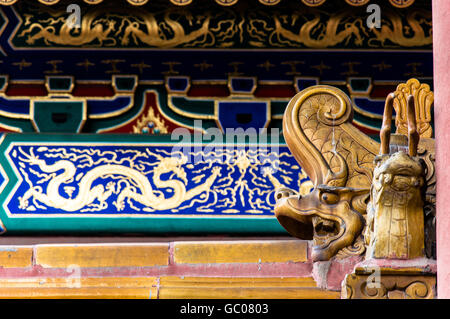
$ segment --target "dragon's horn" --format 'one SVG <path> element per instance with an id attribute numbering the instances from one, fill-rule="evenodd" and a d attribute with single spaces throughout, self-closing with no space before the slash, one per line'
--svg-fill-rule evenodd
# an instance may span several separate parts
<path id="1" fill-rule="evenodd" d="M 382 127 L 380 131 L 380 140 L 381 144 L 380 149 L 380 155 L 389 154 L 389 150 L 391 130 L 392 122 L 393 104 L 395 96 L 395 93 L 390 93 L 386 99 L 383 117 Z"/>
<path id="2" fill-rule="evenodd" d="M 420 138 L 420 136 L 417 129 L 416 117 L 415 106 L 414 96 L 413 95 L 409 95 L 407 101 L 407 106 L 408 106 L 407 110 L 408 128 L 408 151 L 410 156 L 417 156 L 417 151 L 418 145 Z"/>

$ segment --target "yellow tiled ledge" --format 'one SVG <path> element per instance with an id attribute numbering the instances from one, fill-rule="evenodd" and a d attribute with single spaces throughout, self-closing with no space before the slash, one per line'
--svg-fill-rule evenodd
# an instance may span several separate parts
<path id="1" fill-rule="evenodd" d="M 279 262 L 307 262 L 307 242 L 294 240 L 274 240 L 264 241 L 258 240 L 252 241 L 227 241 L 175 242 L 173 255 L 175 263 L 186 263 L 190 264 L 203 263 L 256 263 Z"/>
<path id="2" fill-rule="evenodd" d="M 80 267 L 140 267 L 167 266 L 171 256 L 175 264 L 235 263 L 264 263 L 307 262 L 307 242 L 296 240 L 245 240 L 243 241 L 181 241 L 173 243 L 173 251 L 169 250 L 169 243 L 158 243 L 126 244 L 122 243 L 110 244 L 50 244 L 34 246 L 34 254 L 35 264 L 47 268 L 64 268 L 76 265 Z M 0 266 L 9 267 L 24 267 L 31 266 L 33 247 L 16 248 L 7 246 L 0 246 Z"/>
<path id="3" fill-rule="evenodd" d="M 23 268 L 32 266 L 33 248 L 29 246 L 0 246 L 0 266 L 4 268 Z"/>
<path id="4" fill-rule="evenodd" d="M 304 298 L 311 299 L 335 299 L 340 298 L 340 293 L 317 288 L 315 281 L 311 278 L 282 278 L 278 277 L 262 278 L 202 277 L 189 277 L 163 276 L 159 278 L 153 277 L 112 277 L 82 278 L 78 280 L 74 278 L 0 278 L 0 298 L 109 298 L 124 299 L 128 298 L 139 299 L 157 298 L 162 299 L 238 299 L 242 298 L 249 299 L 300 299 Z"/>
<path id="5" fill-rule="evenodd" d="M 308 246 L 306 241 L 282 239 L 261 240 L 182 241 L 151 243 L 39 244 L 27 246 L 0 246 L 0 265 L 3 269 L 0 278 L 0 298 L 172 298 L 230 299 L 243 298 L 273 299 L 304 298 L 312 299 L 325 298 L 340 298 L 340 292 L 320 289 L 311 277 L 311 265 L 308 259 Z M 263 263 L 263 272 L 254 273 L 252 269 L 257 269 Z M 287 274 L 283 278 L 278 273 Z M 73 272 L 78 269 L 79 276 Z"/>
<path id="6" fill-rule="evenodd" d="M 94 288 L 17 288 L 0 288 L 0 298 L 7 299 L 153 299 L 156 294 L 156 288 L 100 288 L 96 287 Z"/>
<path id="7" fill-rule="evenodd" d="M 161 244 L 157 243 L 143 244 L 122 244 L 75 244 L 53 245 L 37 245 L 35 249 L 35 256 L 36 264 L 46 268 L 64 268 L 73 265 L 80 267 L 137 267 L 160 266 L 168 265 L 169 259 L 169 244 L 165 243 Z"/>
<path id="8" fill-rule="evenodd" d="M 73 277 L 59 278 L 50 278 L 0 278 L 0 298 L 21 298 L 25 299 L 34 298 L 68 298 L 66 299 L 79 298 L 93 299 L 97 298 L 106 299 L 110 298 L 119 299 L 155 299 L 157 296 L 157 278 L 153 277 L 119 277 L 77 278 Z"/>
<path id="9" fill-rule="evenodd" d="M 316 282 L 311 277 L 303 278 L 282 278 L 278 277 L 264 278 L 244 278 L 190 277 L 161 277 L 158 298 L 163 299 L 269 299 L 340 299 L 340 293 L 316 288 Z"/>

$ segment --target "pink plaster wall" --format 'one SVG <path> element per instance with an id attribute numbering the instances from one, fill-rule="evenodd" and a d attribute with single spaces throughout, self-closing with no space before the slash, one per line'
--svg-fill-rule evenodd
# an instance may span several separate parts
<path id="1" fill-rule="evenodd" d="M 363 256 L 355 256 L 347 258 L 339 259 L 336 258 L 329 261 L 314 262 L 313 267 L 312 275 L 317 284 L 319 288 L 336 291 L 340 291 L 341 289 L 342 283 L 346 275 L 352 273 L 356 265 L 363 260 Z"/>
<path id="2" fill-rule="evenodd" d="M 437 211 L 437 266 L 438 298 L 450 298 L 450 207 L 449 202 L 450 198 L 449 194 L 450 184 L 450 117 L 450 0 L 433 0 L 432 4 L 433 8 L 433 37 L 434 59 L 435 126 L 436 148 L 437 199 L 436 205 Z"/>

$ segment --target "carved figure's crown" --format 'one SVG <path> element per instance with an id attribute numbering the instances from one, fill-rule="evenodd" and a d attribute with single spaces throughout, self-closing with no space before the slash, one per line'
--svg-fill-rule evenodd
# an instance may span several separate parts
<path id="1" fill-rule="evenodd" d="M 412 95 L 414 98 L 416 119 L 418 132 L 421 138 L 431 138 L 433 133 L 431 122 L 431 108 L 433 107 L 434 95 L 428 84 L 421 84 L 417 79 L 413 78 L 404 83 L 399 84 L 394 92 L 395 96 L 393 105 L 396 112 L 396 118 L 395 122 L 396 126 L 396 133 L 406 135 L 408 134 L 407 105 L 408 96 Z"/>

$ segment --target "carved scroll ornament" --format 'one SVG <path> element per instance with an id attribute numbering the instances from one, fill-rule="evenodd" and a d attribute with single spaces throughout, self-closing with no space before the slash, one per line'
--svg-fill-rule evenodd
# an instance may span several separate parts
<path id="1" fill-rule="evenodd" d="M 436 297 L 435 287 L 436 285 L 436 277 L 431 275 L 399 275 L 401 274 L 388 275 L 384 274 L 378 284 L 370 285 L 371 281 L 369 279 L 370 274 L 349 274 L 343 284 L 343 288 L 341 293 L 343 299 L 432 299 Z"/>

